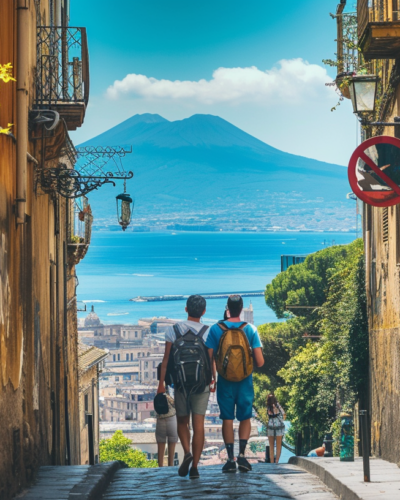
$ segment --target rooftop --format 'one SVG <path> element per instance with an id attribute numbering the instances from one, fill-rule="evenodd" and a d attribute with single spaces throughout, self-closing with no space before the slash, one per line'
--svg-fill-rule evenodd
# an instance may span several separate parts
<path id="1" fill-rule="evenodd" d="M 107 350 L 100 349 L 94 346 L 90 346 L 86 345 L 81 342 L 78 342 L 78 360 L 79 370 L 84 371 L 88 370 L 88 369 L 97 364 L 103 360 L 109 355 Z"/>

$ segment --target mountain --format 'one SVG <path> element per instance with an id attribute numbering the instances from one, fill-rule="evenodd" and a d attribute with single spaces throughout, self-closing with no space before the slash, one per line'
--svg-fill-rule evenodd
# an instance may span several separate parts
<path id="1" fill-rule="evenodd" d="M 134 116 L 87 142 L 82 146 L 132 145 L 134 152 L 123 159 L 125 168 L 134 172 L 134 179 L 128 182 L 128 191 L 136 200 L 133 225 L 144 230 L 155 227 L 177 229 L 267 230 L 272 228 L 321 230 L 326 229 L 348 230 L 354 226 L 354 205 L 345 197 L 349 190 L 346 168 L 283 152 L 257 139 L 217 116 L 207 115 L 194 115 L 189 118 L 171 122 L 156 114 L 144 114 Z M 100 190 L 90 193 L 89 197 L 97 221 L 96 226 L 114 224 L 115 197 L 122 189 L 113 189 L 109 186 L 103 186 Z"/>

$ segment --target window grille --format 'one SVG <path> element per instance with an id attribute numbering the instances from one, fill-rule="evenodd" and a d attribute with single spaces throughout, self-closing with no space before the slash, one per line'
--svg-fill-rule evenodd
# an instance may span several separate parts
<path id="1" fill-rule="evenodd" d="M 389 208 L 385 207 L 382 210 L 382 238 L 384 243 L 387 243 L 389 239 L 389 224 L 388 209 Z"/>

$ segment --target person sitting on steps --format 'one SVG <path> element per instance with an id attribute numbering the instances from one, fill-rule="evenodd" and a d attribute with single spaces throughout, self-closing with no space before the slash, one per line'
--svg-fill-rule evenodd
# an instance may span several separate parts
<path id="1" fill-rule="evenodd" d="M 241 295 L 232 295 L 228 299 L 227 308 L 230 318 L 226 321 L 222 321 L 212 326 L 205 345 L 209 348 L 210 359 L 215 359 L 218 372 L 217 391 L 217 398 L 220 409 L 220 417 L 223 421 L 222 431 L 228 457 L 227 461 L 222 470 L 224 472 L 236 472 L 236 463 L 234 459 L 234 436 L 233 421 L 235 417 L 240 421 L 239 432 L 239 454 L 237 458 L 237 463 L 240 471 L 245 472 L 253 469 L 245 457 L 245 452 L 251 429 L 252 406 L 254 401 L 254 391 L 252 374 L 254 361 L 257 367 L 263 366 L 264 362 L 261 342 L 256 327 L 241 321 L 240 317 L 243 307 L 243 301 Z"/>
<path id="2" fill-rule="evenodd" d="M 184 477 L 188 474 L 191 462 L 190 479 L 199 479 L 198 465 L 204 445 L 205 436 L 204 423 L 209 397 L 210 387 L 213 391 L 212 372 L 208 353 L 205 343 L 209 330 L 208 326 L 203 325 L 200 321 L 206 310 L 206 302 L 204 298 L 198 295 L 192 295 L 187 300 L 185 309 L 188 315 L 187 321 L 180 322 L 173 326 L 167 327 L 165 334 L 166 346 L 161 368 L 159 384 L 157 394 L 165 392 L 164 382 L 174 386 L 175 406 L 178 424 L 178 433 L 185 455 L 178 471 L 179 476 Z M 192 418 L 193 437 L 192 444 L 192 454 L 190 450 L 190 414 Z"/>

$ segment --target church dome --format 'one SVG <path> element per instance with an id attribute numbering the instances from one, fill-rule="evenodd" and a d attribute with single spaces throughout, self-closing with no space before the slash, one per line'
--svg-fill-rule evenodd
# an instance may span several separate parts
<path id="1" fill-rule="evenodd" d="M 98 316 L 95 312 L 94 310 L 94 306 L 92 304 L 91 309 L 91 311 L 87 316 L 84 321 L 85 327 L 90 327 L 99 326 L 102 324 Z"/>

